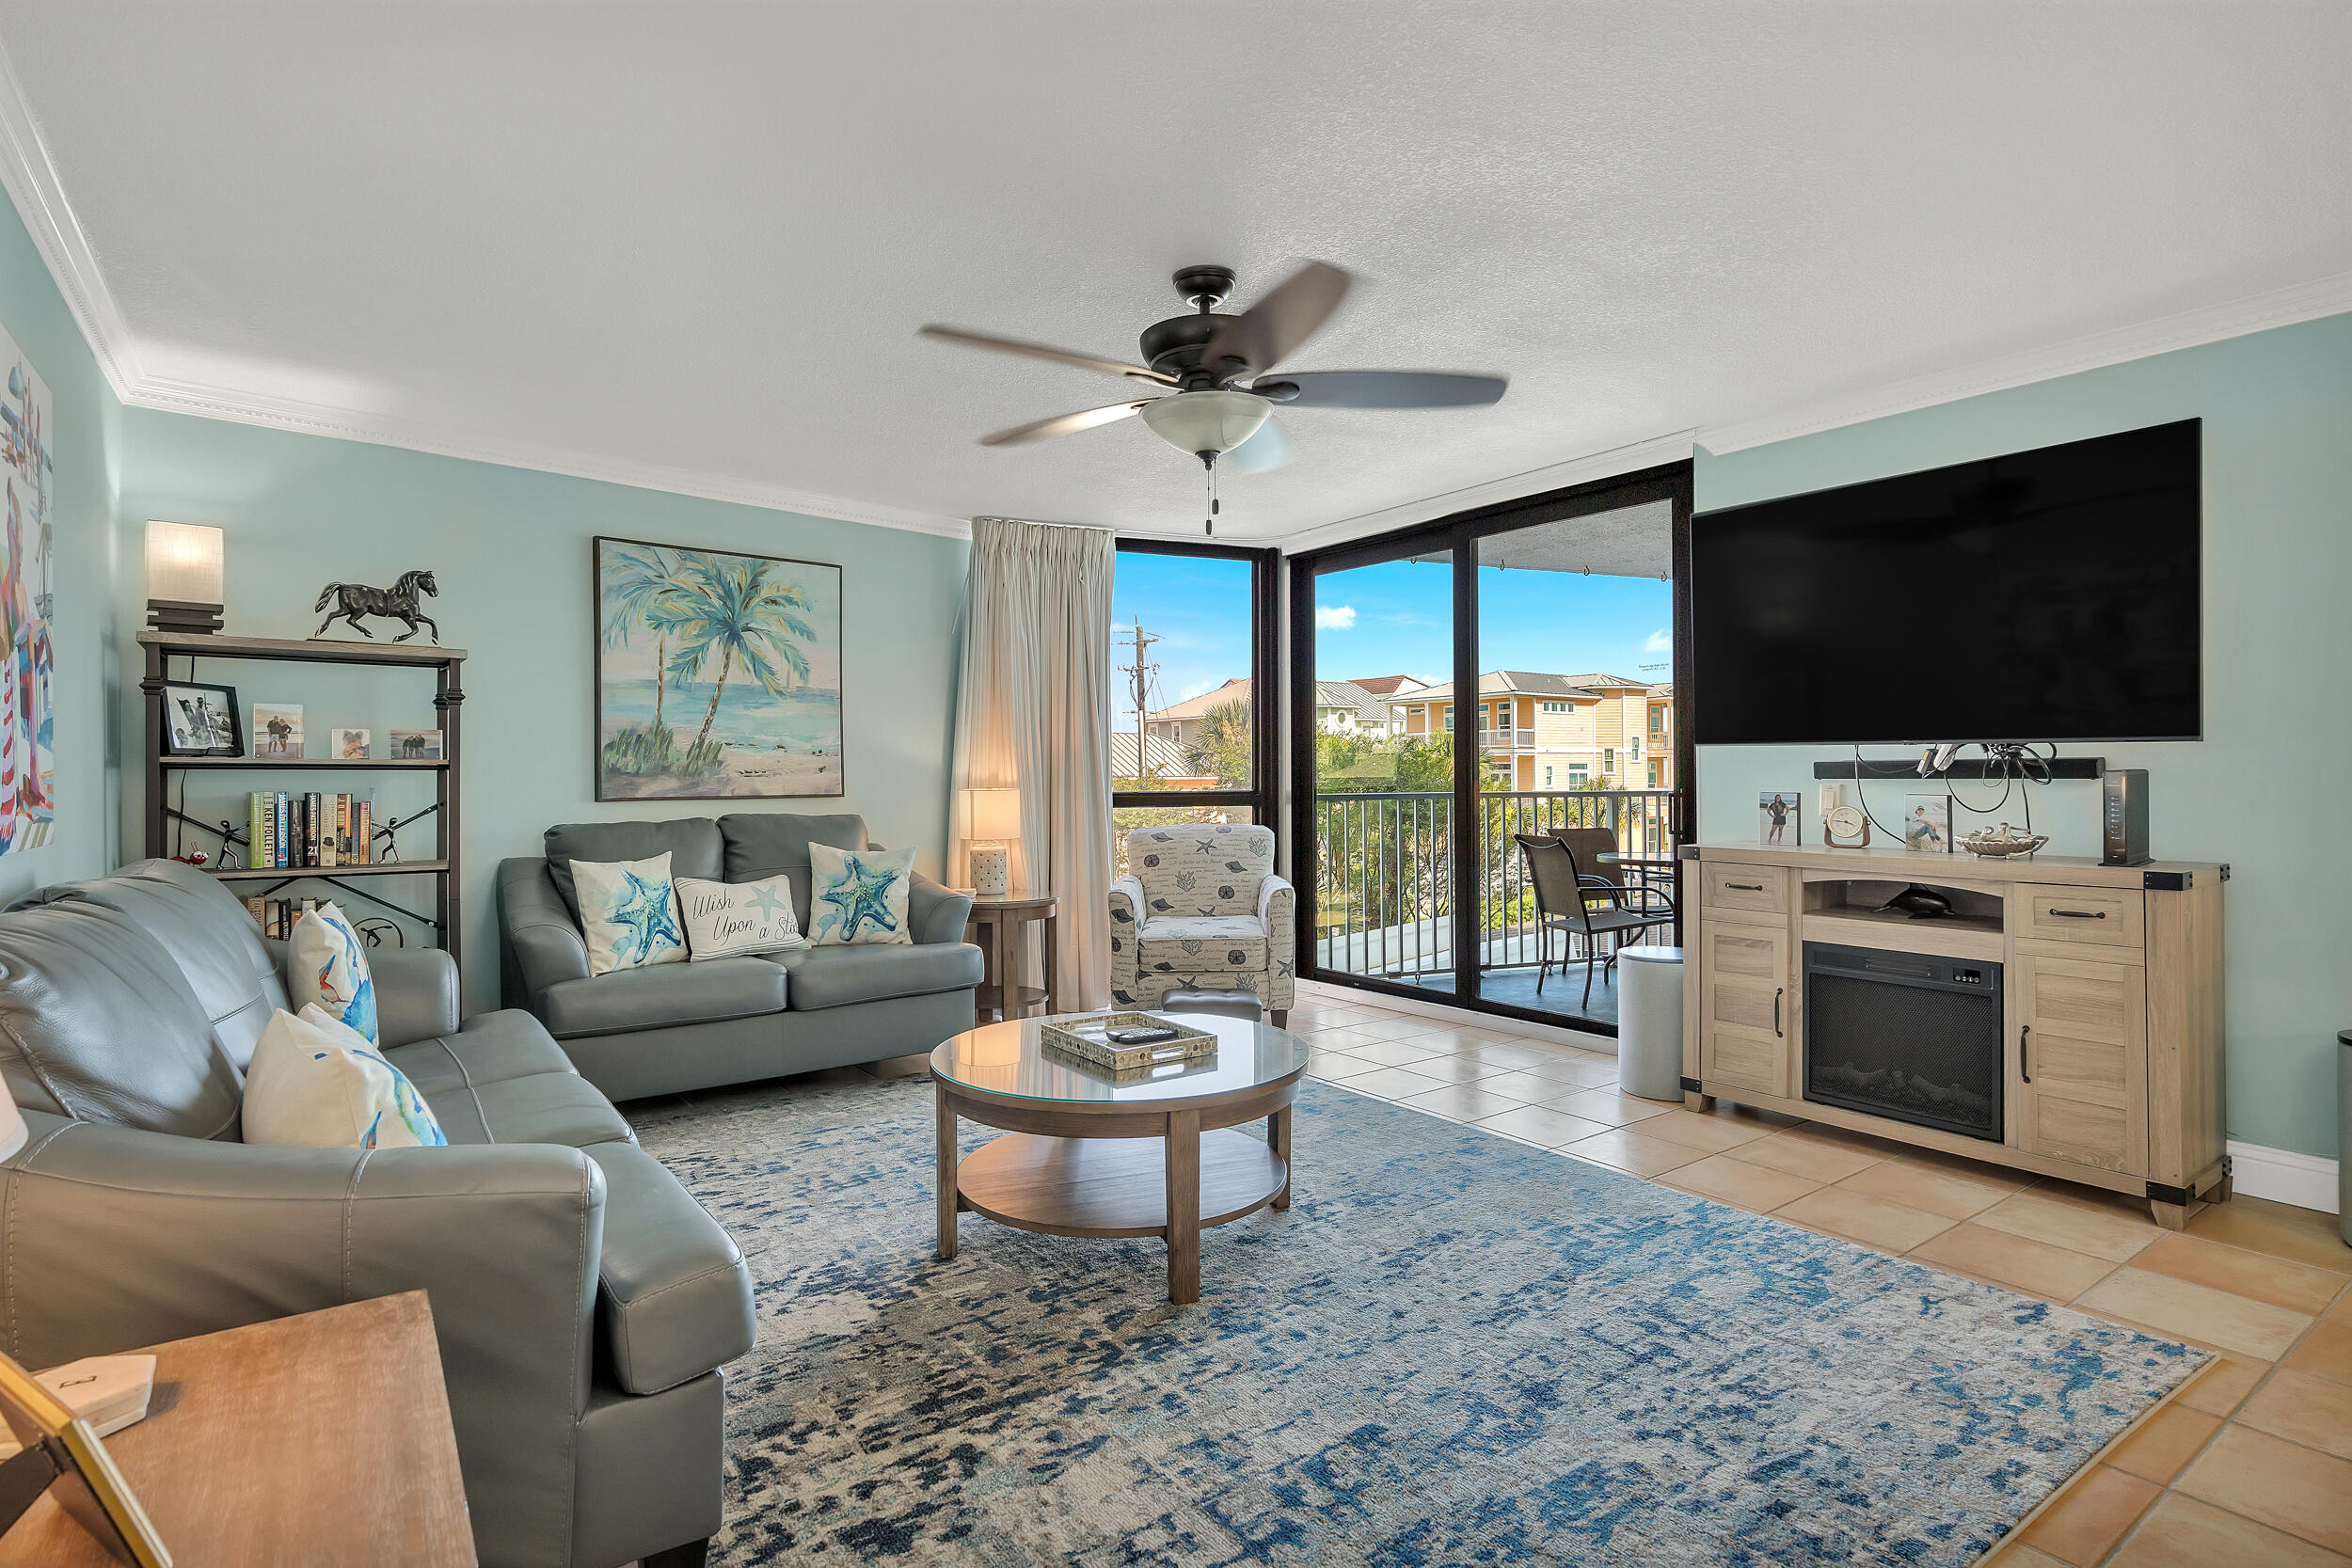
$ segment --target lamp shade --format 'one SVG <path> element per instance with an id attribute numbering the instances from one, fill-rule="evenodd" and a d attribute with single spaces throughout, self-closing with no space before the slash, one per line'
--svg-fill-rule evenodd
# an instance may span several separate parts
<path id="1" fill-rule="evenodd" d="M 1265 421 L 1272 406 L 1267 399 L 1253 394 L 1226 390 L 1204 390 L 1160 397 L 1143 407 L 1140 418 L 1163 439 L 1186 453 L 1226 452 L 1248 440 Z"/>
<path id="2" fill-rule="evenodd" d="M 171 603 L 219 607 L 224 603 L 224 531 L 216 527 L 151 520 L 146 524 L 145 558 L 148 599 Z"/>
<path id="3" fill-rule="evenodd" d="M 1021 837 L 1020 791 L 1012 786 L 965 789 L 970 839 L 977 842 L 999 841 Z"/>
<path id="4" fill-rule="evenodd" d="M 24 1148 L 27 1140 L 27 1129 L 4 1080 L 0 1080 L 0 1161 L 11 1157 Z"/>

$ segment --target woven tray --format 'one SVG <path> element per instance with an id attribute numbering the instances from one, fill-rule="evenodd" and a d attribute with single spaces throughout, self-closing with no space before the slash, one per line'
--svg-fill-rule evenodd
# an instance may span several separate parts
<path id="1" fill-rule="evenodd" d="M 1121 1011 L 1040 1022 L 1040 1043 L 1097 1068 L 1122 1072 L 1215 1054 L 1218 1037 L 1178 1024 L 1166 1018 L 1135 1011 Z M 1115 1028 L 1172 1026 L 1180 1031 L 1174 1038 L 1123 1047 L 1107 1040 L 1105 1033 Z"/>

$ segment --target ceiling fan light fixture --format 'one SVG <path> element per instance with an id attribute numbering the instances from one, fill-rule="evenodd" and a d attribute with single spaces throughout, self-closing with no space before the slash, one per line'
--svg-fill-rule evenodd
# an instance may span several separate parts
<path id="1" fill-rule="evenodd" d="M 1228 390 L 1200 390 L 1161 397 L 1142 407 L 1141 418 L 1159 437 L 1187 454 L 1221 453 L 1233 450 L 1255 435 L 1269 416 L 1271 405 L 1266 399 L 1248 393 Z"/>

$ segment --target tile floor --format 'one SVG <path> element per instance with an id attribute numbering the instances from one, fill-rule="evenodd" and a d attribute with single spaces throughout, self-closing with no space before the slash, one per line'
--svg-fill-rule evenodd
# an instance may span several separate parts
<path id="1" fill-rule="evenodd" d="M 1999 1568 L 2352 1565 L 2352 1257 L 2329 1215 L 2247 1197 L 2199 1210 L 2183 1234 L 2158 1228 L 2142 1203 L 1762 1112 L 1719 1106 L 1709 1115 L 1617 1094 L 1614 1057 L 1349 1001 L 1302 997 L 1289 1023 L 1311 1047 L 1311 1076 L 1665 1184 L 2217 1352 L 2218 1364 L 2083 1473 L 2017 1538 L 1985 1560 Z"/>

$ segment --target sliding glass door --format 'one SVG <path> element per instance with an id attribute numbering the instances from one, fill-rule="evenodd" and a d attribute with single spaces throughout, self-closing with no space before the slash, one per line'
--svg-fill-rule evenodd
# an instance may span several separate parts
<path id="1" fill-rule="evenodd" d="M 1688 538 L 1690 467 L 1679 466 L 1438 521 L 1393 536 L 1293 559 L 1295 857 L 1311 939 L 1301 970 L 1308 977 L 1453 1000 L 1514 1016 L 1614 1032 L 1616 952 L 1628 943 L 1678 942 L 1676 850 L 1689 817 L 1690 752 L 1682 740 L 1681 609 L 1677 564 Z"/>

